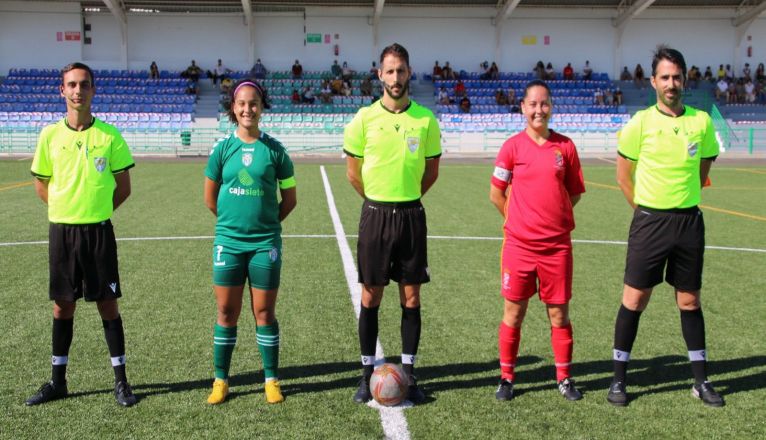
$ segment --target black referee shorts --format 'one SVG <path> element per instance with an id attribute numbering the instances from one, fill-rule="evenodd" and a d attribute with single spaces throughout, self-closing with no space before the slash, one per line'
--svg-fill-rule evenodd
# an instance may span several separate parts
<path id="1" fill-rule="evenodd" d="M 702 212 L 697 207 L 669 210 L 658 210 L 640 206 L 635 210 L 630 229 L 624 281 L 626 285 L 639 289 L 651 288 L 662 282 L 664 271 L 666 281 L 678 290 L 693 291 L 701 289 L 704 251 L 705 245 L 705 230 Z"/>
<path id="2" fill-rule="evenodd" d="M 107 220 L 99 223 L 74 225 L 50 223 L 49 232 L 49 268 L 50 272 L 49 295 L 50 299 L 72 302 L 84 297 L 85 301 L 97 301 L 118 298 L 122 295 L 119 280 L 116 243 L 112 223 Z"/>
<path id="3" fill-rule="evenodd" d="M 380 202 L 365 200 L 362 209 L 359 226 L 359 235 L 357 249 L 358 281 L 363 284 L 373 286 L 386 286 L 392 280 L 402 284 L 422 284 L 430 281 L 427 259 L 427 232 L 425 211 L 419 200 L 394 203 Z"/>

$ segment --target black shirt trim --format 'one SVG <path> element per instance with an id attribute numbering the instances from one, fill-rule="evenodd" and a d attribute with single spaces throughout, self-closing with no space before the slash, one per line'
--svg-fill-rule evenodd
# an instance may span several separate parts
<path id="1" fill-rule="evenodd" d="M 135 165 L 135 163 L 133 163 L 128 166 L 121 169 L 112 171 L 112 174 L 118 174 L 128 170 L 134 167 Z"/>
<path id="2" fill-rule="evenodd" d="M 352 153 L 345 149 L 343 149 L 343 152 L 349 156 L 360 159 L 364 157 L 353 153 Z"/>

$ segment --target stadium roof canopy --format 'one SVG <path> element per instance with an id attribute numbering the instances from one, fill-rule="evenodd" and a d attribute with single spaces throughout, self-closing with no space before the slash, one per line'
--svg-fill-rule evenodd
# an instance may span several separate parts
<path id="1" fill-rule="evenodd" d="M 247 0 L 68 0 L 52 0 L 62 2 L 80 2 L 83 9 L 92 10 L 100 8 L 117 9 L 126 14 L 137 13 L 155 13 L 159 12 L 174 13 L 242 13 L 247 9 L 254 11 L 275 11 L 312 6 L 349 6 L 377 8 L 388 6 L 461 7 L 495 7 L 499 10 L 521 7 L 562 7 L 611 8 L 618 12 L 632 9 L 641 11 L 647 7 L 656 8 L 664 7 L 693 9 L 704 8 L 727 8 L 732 10 L 733 18 L 759 10 L 759 15 L 766 7 L 766 1 L 762 0 L 396 0 L 269 0 L 263 1 Z"/>

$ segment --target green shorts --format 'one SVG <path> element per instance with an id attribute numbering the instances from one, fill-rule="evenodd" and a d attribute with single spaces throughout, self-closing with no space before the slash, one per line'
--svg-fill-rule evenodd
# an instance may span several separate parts
<path id="1" fill-rule="evenodd" d="M 230 250 L 220 245 L 214 245 L 212 258 L 213 266 L 213 284 L 220 286 L 237 286 L 244 285 L 246 278 L 249 282 L 250 287 L 266 290 L 279 288 L 281 265 L 281 247 L 274 247 L 245 252 Z"/>

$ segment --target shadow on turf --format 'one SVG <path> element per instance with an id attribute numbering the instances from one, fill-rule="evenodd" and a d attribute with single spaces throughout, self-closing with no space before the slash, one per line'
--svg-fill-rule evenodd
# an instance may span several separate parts
<path id="1" fill-rule="evenodd" d="M 358 383 L 359 364 L 355 362 L 332 362 L 326 363 L 279 368 L 285 396 L 315 393 L 345 388 L 352 390 Z M 650 359 L 639 359 L 631 361 L 628 376 L 629 386 L 651 388 L 639 391 L 630 390 L 632 400 L 650 394 L 690 389 L 692 381 L 692 376 L 687 358 L 680 356 L 661 356 Z M 430 393 L 441 391 L 487 387 L 493 387 L 497 384 L 499 372 L 497 360 L 485 362 L 469 362 L 420 367 L 416 370 L 420 384 L 427 397 L 426 403 L 434 400 Z M 733 394 L 766 388 L 766 375 L 762 369 L 745 376 L 719 380 L 717 376 L 726 375 L 745 370 L 766 366 L 766 355 L 740 358 L 709 362 L 708 371 L 717 390 L 725 396 Z M 534 356 L 523 356 L 518 359 L 516 396 L 531 392 L 555 389 L 555 368 L 551 365 L 541 363 L 544 359 Z M 577 362 L 573 365 L 572 373 L 575 378 L 596 375 L 600 377 L 576 381 L 578 386 L 587 396 L 588 392 L 605 394 L 611 380 L 612 360 Z M 179 382 L 137 383 L 132 386 L 139 401 L 150 396 L 211 388 L 212 378 Z M 234 375 L 230 379 L 232 387 L 240 388 L 229 396 L 229 400 L 242 396 L 262 392 L 263 375 L 261 370 Z M 70 397 L 76 397 L 109 393 L 113 393 L 113 388 L 70 393 Z M 338 375 L 342 377 L 320 382 L 321 376 Z M 466 378 L 452 377 L 478 374 L 478 377 Z M 390 357 L 388 362 L 400 362 L 398 357 Z M 355 374 L 348 378 L 349 371 Z"/>

